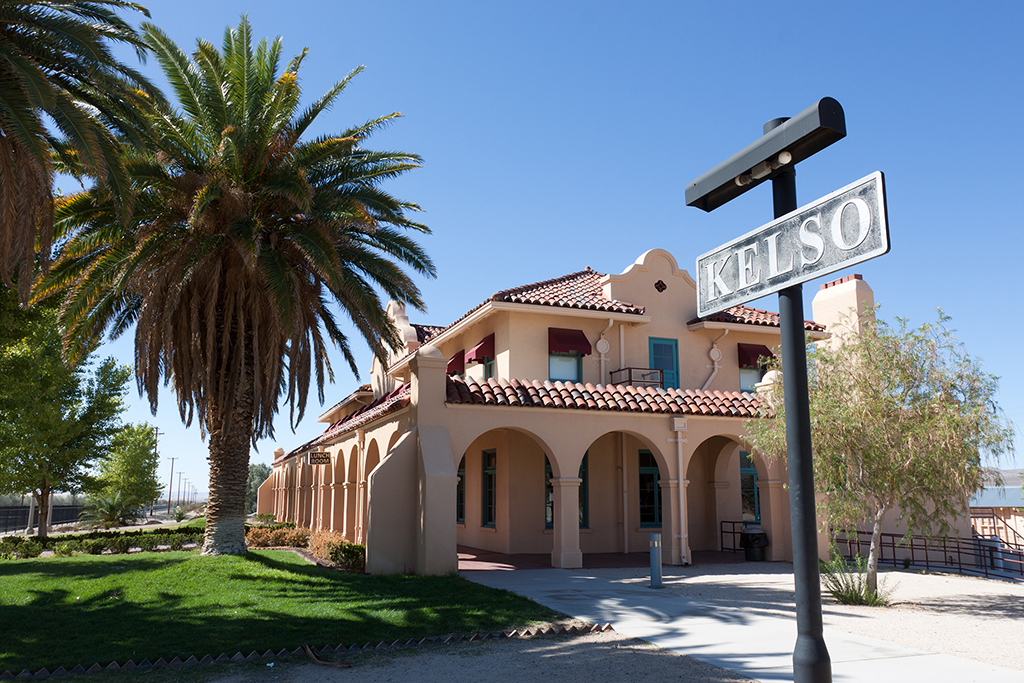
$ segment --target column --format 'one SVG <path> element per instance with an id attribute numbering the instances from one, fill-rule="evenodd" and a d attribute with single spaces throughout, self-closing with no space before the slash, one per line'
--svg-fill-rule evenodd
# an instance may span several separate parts
<path id="1" fill-rule="evenodd" d="M 681 528 L 681 547 L 683 555 L 683 564 L 692 564 L 692 557 L 689 542 L 689 528 L 687 491 L 690 481 L 687 479 L 683 479 L 680 491 L 681 499 L 680 504 L 680 508 L 684 515 Z"/>
<path id="2" fill-rule="evenodd" d="M 663 479 L 658 482 L 661 488 L 661 500 L 663 501 L 663 526 L 662 530 L 663 564 L 679 565 L 683 563 L 682 542 L 681 530 L 682 526 L 678 480 L 672 479 L 667 480 Z M 667 502 L 670 512 L 666 518 L 664 511 Z M 664 542 L 669 539 L 668 545 Z"/>
<path id="3" fill-rule="evenodd" d="M 786 533 L 786 526 L 783 522 L 781 495 L 783 491 L 783 482 L 779 480 L 758 480 L 757 484 L 759 497 L 761 520 L 761 525 L 768 534 L 770 544 L 767 550 L 766 558 L 771 561 L 784 561 L 789 559 L 788 537 Z"/>
<path id="4" fill-rule="evenodd" d="M 562 568 L 582 568 L 582 554 L 579 544 L 579 489 L 582 479 L 577 477 L 569 478 L 551 478 L 553 488 L 554 522 L 553 534 L 554 538 L 554 547 L 552 553 L 552 566 Z"/>
<path id="5" fill-rule="evenodd" d="M 345 482 L 342 484 L 344 500 L 344 512 L 343 533 L 346 539 L 350 542 L 355 542 L 355 526 L 356 494 L 354 482 Z"/>
<path id="6" fill-rule="evenodd" d="M 721 532 L 722 522 L 728 520 L 728 509 L 727 490 L 730 486 L 728 481 L 713 481 L 708 483 L 711 490 L 711 495 L 714 497 L 716 514 L 715 525 L 716 544 L 719 552 L 723 550 L 722 543 L 722 536 Z"/>

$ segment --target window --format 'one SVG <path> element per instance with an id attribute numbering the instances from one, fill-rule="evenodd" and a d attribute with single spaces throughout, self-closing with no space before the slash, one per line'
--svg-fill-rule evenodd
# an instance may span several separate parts
<path id="1" fill-rule="evenodd" d="M 484 380 L 496 377 L 495 376 L 495 363 L 494 359 L 488 357 L 484 357 L 482 364 L 484 369 Z"/>
<path id="2" fill-rule="evenodd" d="M 483 450 L 482 457 L 482 517 L 481 526 L 493 528 L 496 526 L 496 451 L 493 449 Z"/>
<path id="3" fill-rule="evenodd" d="M 566 353 L 557 353 L 549 355 L 549 380 L 554 381 L 566 381 L 577 382 L 581 381 L 581 358 L 577 352 L 570 352 Z"/>
<path id="4" fill-rule="evenodd" d="M 759 492 L 757 486 L 757 473 L 749 453 L 744 451 L 740 451 L 740 475 L 742 511 L 742 521 L 746 524 L 760 524 Z"/>
<path id="5" fill-rule="evenodd" d="M 638 455 L 639 467 L 639 500 L 640 506 L 639 515 L 641 527 L 661 527 L 660 472 L 657 462 L 649 450 L 640 450 Z"/>
<path id="6" fill-rule="evenodd" d="M 579 528 L 589 528 L 589 506 L 588 483 L 588 454 L 585 454 L 580 466 L 578 475 L 581 480 L 579 491 Z M 548 459 L 545 455 L 545 529 L 553 529 L 553 486 L 551 482 L 552 470 Z"/>
<path id="7" fill-rule="evenodd" d="M 456 502 L 457 510 L 457 523 L 465 524 L 465 455 L 460 461 L 457 473 L 458 477 L 457 486 L 457 498 Z"/>
<path id="8" fill-rule="evenodd" d="M 677 340 L 650 337 L 649 342 L 649 354 L 650 368 L 662 370 L 663 388 L 679 388 L 678 353 L 678 344 Z"/>
<path id="9" fill-rule="evenodd" d="M 755 385 L 763 379 L 765 372 L 765 366 L 773 355 L 770 349 L 763 345 L 747 344 L 739 343 L 737 347 L 740 385 L 740 391 L 746 393 L 752 393 L 756 391 Z"/>

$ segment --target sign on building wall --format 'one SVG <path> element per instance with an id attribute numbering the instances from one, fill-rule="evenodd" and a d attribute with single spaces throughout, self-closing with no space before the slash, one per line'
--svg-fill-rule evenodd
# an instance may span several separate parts
<path id="1" fill-rule="evenodd" d="M 307 455 L 307 464 L 312 465 L 326 465 L 331 463 L 330 454 L 327 452 L 309 452 Z"/>
<path id="2" fill-rule="evenodd" d="M 886 211 L 883 173 L 879 171 L 698 257 L 696 266 L 698 286 L 698 316 L 703 317 L 887 253 L 890 247 Z"/>

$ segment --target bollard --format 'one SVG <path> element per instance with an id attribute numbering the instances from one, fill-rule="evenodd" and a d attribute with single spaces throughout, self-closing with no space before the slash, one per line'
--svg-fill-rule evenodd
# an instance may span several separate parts
<path id="1" fill-rule="evenodd" d="M 661 533 L 650 533 L 650 540 L 651 588 L 659 589 L 663 588 L 662 575 L 661 542 Z"/>

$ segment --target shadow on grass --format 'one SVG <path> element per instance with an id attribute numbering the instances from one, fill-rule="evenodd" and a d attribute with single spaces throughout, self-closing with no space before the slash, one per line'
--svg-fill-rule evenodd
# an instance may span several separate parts
<path id="1" fill-rule="evenodd" d="M 401 640 L 444 634 L 496 630 L 556 618 L 558 614 L 513 594 L 468 583 L 456 576 L 436 577 L 350 575 L 311 565 L 292 554 L 278 551 L 255 551 L 243 557 L 209 557 L 180 553 L 36 560 L 0 564 L 0 579 L 6 587 L 0 599 L 0 628 L 3 632 L 0 671 L 82 666 L 149 659 L 258 652 L 295 648 L 306 642 L 317 646 Z"/>

